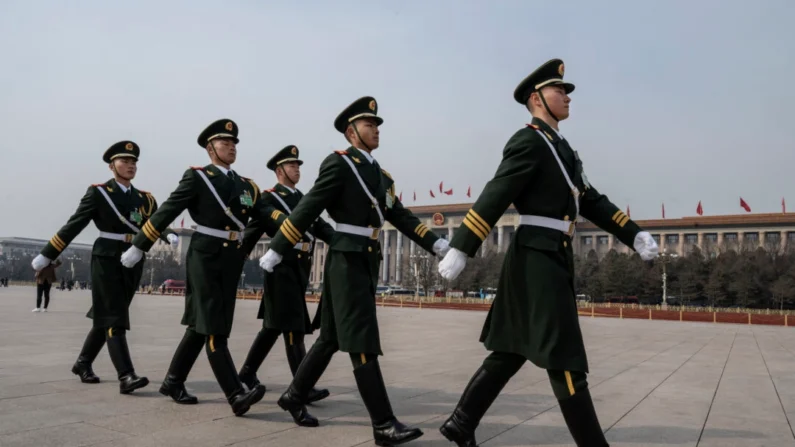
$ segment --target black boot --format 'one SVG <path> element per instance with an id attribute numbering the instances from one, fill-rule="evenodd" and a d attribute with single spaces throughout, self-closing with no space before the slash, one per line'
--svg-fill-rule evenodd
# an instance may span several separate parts
<path id="1" fill-rule="evenodd" d="M 225 337 L 216 337 L 210 336 L 207 345 L 207 353 L 210 364 L 215 376 L 236 416 L 242 416 L 249 410 L 252 405 L 260 401 L 263 397 L 265 393 L 264 387 L 259 386 L 245 392 L 243 384 L 238 375 L 227 346 Z"/>
<path id="2" fill-rule="evenodd" d="M 506 384 L 510 377 L 505 378 L 490 373 L 481 366 L 475 373 L 466 387 L 453 413 L 440 428 L 440 432 L 450 441 L 455 443 L 460 447 L 477 447 L 475 436 L 475 431 L 480 421 Z"/>
<path id="3" fill-rule="evenodd" d="M 257 371 L 269 353 L 278 338 L 279 333 L 275 331 L 271 331 L 263 329 L 257 335 L 250 349 L 243 365 L 240 370 L 239 375 L 240 380 L 251 390 L 258 386 L 265 390 L 265 386 L 260 383 L 256 375 Z"/>
<path id="4" fill-rule="evenodd" d="M 306 355 L 306 353 L 303 334 L 295 334 L 294 338 L 289 335 L 285 339 L 285 346 L 288 362 L 294 378 L 299 366 Z M 306 403 L 310 404 L 321 400 L 327 398 L 330 394 L 327 389 L 318 389 L 312 386 L 307 395 Z"/>
<path id="5" fill-rule="evenodd" d="M 196 397 L 188 393 L 184 385 L 188 375 L 200 353 L 205 343 L 205 337 L 197 333 L 190 329 L 188 329 L 176 350 L 173 357 L 168 371 L 159 391 L 163 395 L 169 396 L 176 402 L 180 404 L 197 404 L 198 401 Z"/>
<path id="6" fill-rule="evenodd" d="M 98 354 L 105 343 L 105 329 L 93 327 L 89 332 L 86 337 L 84 344 L 75 364 L 72 369 L 73 374 L 78 375 L 83 383 L 100 383 L 100 378 L 93 373 L 92 364 Z"/>
<path id="7" fill-rule="evenodd" d="M 386 390 L 378 361 L 377 358 L 354 369 L 354 373 L 359 392 L 371 417 L 375 444 L 379 446 L 391 446 L 406 443 L 421 437 L 424 433 L 418 428 L 409 428 L 397 420 L 393 413 Z"/>
<path id="8" fill-rule="evenodd" d="M 609 447 L 597 417 L 589 390 L 585 389 L 577 392 L 572 396 L 559 401 L 560 407 L 569 430 L 578 447 Z"/>
<path id="9" fill-rule="evenodd" d="M 126 332 L 122 329 L 108 329 L 108 335 L 107 342 L 109 354 L 118 374 L 118 378 L 120 382 L 120 394 L 128 394 L 137 389 L 145 387 L 149 382 L 148 378 L 144 377 L 140 377 L 135 374 L 126 339 Z"/>
<path id="10" fill-rule="evenodd" d="M 307 401 L 309 392 L 317 382 L 330 362 L 333 355 L 338 349 L 337 345 L 317 340 L 298 367 L 291 384 L 276 403 L 283 409 L 289 412 L 298 426 L 317 427 L 319 424 L 317 419 L 307 412 L 305 405 Z"/>

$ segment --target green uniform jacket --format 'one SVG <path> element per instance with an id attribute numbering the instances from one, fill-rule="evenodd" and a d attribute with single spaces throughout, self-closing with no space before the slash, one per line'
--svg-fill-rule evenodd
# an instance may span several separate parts
<path id="1" fill-rule="evenodd" d="M 151 194 L 131 186 L 128 193 L 124 193 L 115 180 L 111 179 L 105 183 L 93 185 L 88 188 L 76 211 L 68 221 L 51 239 L 40 254 L 50 259 L 55 259 L 88 224 L 92 219 L 99 231 L 103 232 L 133 235 L 133 230 L 122 222 L 101 193 L 100 188 L 104 189 L 121 215 L 138 228 L 142 227 L 157 209 L 157 202 Z M 130 329 L 128 308 L 137 289 L 142 275 L 144 261 L 140 262 L 132 269 L 124 268 L 120 261 L 121 254 L 130 246 L 130 242 L 121 241 L 100 237 L 94 242 L 91 259 L 92 305 L 86 317 L 92 318 L 94 327 L 109 327 Z M 166 236 L 173 231 L 164 231 L 160 238 L 167 243 Z"/>
<path id="2" fill-rule="evenodd" d="M 284 215 L 261 200 L 259 188 L 253 181 L 235 174 L 233 180 L 213 165 L 202 167 L 193 167 L 185 171 L 182 179 L 176 189 L 151 218 L 140 234 L 134 239 L 133 244 L 144 251 L 149 251 L 156 237 L 186 208 L 194 222 L 212 229 L 224 231 L 238 231 L 239 229 L 232 219 L 228 216 L 198 172 L 204 172 L 226 207 L 230 209 L 233 215 L 248 228 L 255 229 L 261 226 L 271 236 L 278 228 L 278 223 L 284 220 Z M 192 236 L 185 261 L 187 275 L 185 309 L 181 324 L 193 327 L 198 334 L 228 336 L 231 332 L 239 279 L 248 253 L 242 247 L 244 242 L 253 247 L 244 240 L 217 237 L 195 232 Z"/>
<path id="3" fill-rule="evenodd" d="M 263 295 L 257 317 L 263 320 L 263 328 L 312 334 L 313 330 L 309 317 L 305 297 L 310 274 L 315 243 L 309 235 L 330 244 L 335 230 L 322 218 L 318 218 L 309 231 L 302 236 L 300 246 L 285 252 L 282 261 L 275 267 L 273 272 L 265 272 Z M 293 192 L 279 183 L 272 189 L 263 191 L 261 200 L 288 215 L 296 208 L 303 196 L 300 191 Z M 248 230 L 245 238 L 247 242 L 255 243 L 262 236 L 262 229 L 256 234 L 249 236 Z M 283 206 L 279 199 L 283 201 L 289 209 Z"/>
<path id="4" fill-rule="evenodd" d="M 380 208 L 386 220 L 426 250 L 431 251 L 438 237 L 405 208 L 395 195 L 394 183 L 390 175 L 376 164 L 371 164 L 357 148 L 351 148 L 331 154 L 322 162 L 316 183 L 281 226 L 269 248 L 284 256 L 294 246 L 325 209 L 336 223 L 379 229 L 381 225 L 378 214 L 354 173 L 343 157 L 350 159 Z M 320 340 L 337 342 L 342 352 L 382 355 L 376 314 L 375 293 L 379 266 L 382 256 L 376 230 L 373 238 L 336 231 L 331 241 L 324 271 L 324 280 L 321 301 L 321 323 Z"/>
<path id="5" fill-rule="evenodd" d="M 521 225 L 518 229 L 506 253 L 496 296 L 488 315 L 480 338 L 488 350 L 520 354 L 541 368 L 588 372 L 588 364 L 580 328 L 573 286 L 574 271 L 571 238 L 567 233 L 542 227 Z M 536 215 L 562 220 L 574 220 L 576 212 L 575 198 L 547 141 L 551 142 L 579 193 L 581 215 L 632 248 L 635 236 L 641 229 L 603 195 L 587 182 L 581 162 L 566 140 L 561 140 L 557 133 L 540 119 L 534 118 L 532 124 L 516 132 L 505 146 L 502 160 L 493 179 L 488 183 L 451 241 L 451 246 L 473 256 L 509 205 L 513 204 L 520 215 Z"/>

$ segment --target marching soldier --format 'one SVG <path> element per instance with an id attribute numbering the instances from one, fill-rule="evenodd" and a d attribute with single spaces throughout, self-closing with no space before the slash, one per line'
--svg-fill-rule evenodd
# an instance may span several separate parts
<path id="1" fill-rule="evenodd" d="M 89 186 L 76 211 L 66 224 L 56 233 L 32 263 L 34 270 L 40 271 L 51 263 L 92 220 L 99 230 L 99 237 L 94 244 L 91 257 L 92 305 L 86 317 L 93 319 L 93 327 L 89 332 L 72 371 L 84 383 L 99 383 L 100 379 L 93 373 L 92 364 L 102 347 L 107 342 L 109 355 L 117 371 L 121 394 L 127 394 L 148 384 L 148 379 L 135 374 L 126 339 L 126 331 L 130 330 L 129 307 L 140 282 L 143 270 L 143 262 L 133 269 L 122 268 L 119 257 L 157 209 L 157 202 L 151 193 L 136 189 L 131 183 L 136 174 L 140 148 L 133 141 L 121 141 L 107 149 L 102 158 L 113 173 L 113 179 L 103 183 Z M 174 245 L 178 244 L 178 237 L 168 229 L 159 238 Z"/>
<path id="2" fill-rule="evenodd" d="M 448 248 L 446 240 L 440 239 L 403 206 L 396 196 L 393 178 L 374 160 L 371 152 L 379 146 L 379 126 L 384 120 L 377 115 L 377 103 L 373 97 L 363 97 L 350 104 L 335 120 L 334 127 L 345 136 L 351 147 L 328 156 L 322 163 L 316 183 L 281 226 L 259 265 L 270 272 L 304 235 L 325 208 L 337 225 L 325 264 L 320 335 L 299 367 L 289 388 L 278 400 L 279 407 L 290 412 L 298 426 L 317 426 L 319 421 L 305 411 L 309 393 L 329 363 L 334 353 L 341 350 L 350 354 L 358 388 L 372 421 L 375 441 L 377 445 L 397 445 L 416 439 L 423 434 L 419 428 L 409 428 L 397 420 L 392 411 L 377 357 L 382 354 L 376 314 L 375 295 L 379 265 L 382 258 L 378 236 L 385 219 L 428 252 L 445 253 Z"/>
<path id="3" fill-rule="evenodd" d="M 260 386 L 245 392 L 227 346 L 227 340 L 231 332 L 239 279 L 247 256 L 244 250 L 241 235 L 246 228 L 256 229 L 262 226 L 272 235 L 277 229 L 279 220 L 284 220 L 282 213 L 261 201 L 259 188 L 252 180 L 242 177 L 230 169 L 236 158 L 236 145 L 238 141 L 238 126 L 231 119 L 221 119 L 210 124 L 198 137 L 198 146 L 205 148 L 212 163 L 203 167 L 193 167 L 186 170 L 177 188 L 133 240 L 133 246 L 122 255 L 122 263 L 129 267 L 135 265 L 158 237 L 183 210 L 188 209 L 192 219 L 198 224 L 189 246 L 186 258 L 187 280 L 185 308 L 182 323 L 187 329 L 174 355 L 160 392 L 181 404 L 197 404 L 197 398 L 186 391 L 184 383 L 204 344 L 212 370 L 236 416 L 241 416 L 263 397 L 265 390 Z"/>
<path id="4" fill-rule="evenodd" d="M 304 335 L 312 333 L 315 328 L 310 322 L 305 297 L 308 284 L 316 238 L 330 244 L 335 230 L 321 218 L 312 225 L 311 232 L 307 231 L 293 249 L 286 252 L 283 260 L 272 273 L 266 272 L 261 303 L 257 318 L 263 319 L 263 329 L 257 334 L 239 374 L 242 381 L 251 389 L 261 384 L 255 375 L 280 335 L 283 335 L 289 367 L 294 376 L 306 353 Z M 288 216 L 299 203 L 304 194 L 295 188 L 300 178 L 300 166 L 304 163 L 299 158 L 299 149 L 291 145 L 282 149 L 268 161 L 267 167 L 275 172 L 278 182 L 273 189 L 263 191 L 261 200 L 278 209 Z M 312 387 L 307 400 L 310 404 L 328 397 L 329 393 L 326 389 L 318 390 Z M 256 244 L 262 234 L 261 230 L 252 235 L 246 234 L 246 241 L 250 244 Z M 244 247 L 248 253 L 254 247 Z"/>
<path id="5" fill-rule="evenodd" d="M 482 331 L 481 340 L 491 352 L 469 382 L 454 412 L 440 428 L 442 435 L 459 446 L 476 447 L 474 432 L 484 414 L 505 385 L 527 360 L 546 370 L 568 428 L 578 446 L 607 446 L 587 385 L 588 365 L 579 323 L 574 291 L 573 253 L 571 244 L 577 218 L 581 215 L 637 251 L 644 260 L 654 259 L 659 249 L 651 235 L 640 228 L 588 182 L 578 155 L 559 131 L 559 122 L 569 117 L 569 96 L 575 85 L 563 81 L 564 63 L 557 58 L 544 64 L 522 81 L 514 92 L 515 100 L 526 106 L 533 116 L 532 123 L 515 133 L 505 146 L 502 161 L 497 171 L 466 216 L 450 244 L 451 249 L 439 265 L 439 273 L 447 279 L 454 279 L 465 266 L 467 257 L 475 254 L 509 204 L 513 203 L 520 215 L 520 225 L 506 253 L 497 294 Z"/>

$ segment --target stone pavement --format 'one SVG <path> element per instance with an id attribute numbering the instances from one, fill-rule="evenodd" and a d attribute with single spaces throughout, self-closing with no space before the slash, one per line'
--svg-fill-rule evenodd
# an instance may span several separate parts
<path id="1" fill-rule="evenodd" d="M 49 313 L 31 313 L 35 300 L 34 288 L 10 287 L 0 291 L 0 446 L 237 446 L 374 446 L 366 412 L 357 394 L 348 355 L 337 354 L 317 386 L 330 388 L 332 396 L 309 410 L 322 420 L 319 428 L 299 428 L 274 403 L 291 378 L 282 343 L 278 342 L 258 376 L 268 388 L 265 398 L 243 417 L 234 417 L 216 382 L 203 352 L 186 385 L 201 400 L 198 406 L 180 406 L 156 392 L 185 328 L 179 325 L 183 298 L 137 295 L 131 309 L 133 329 L 127 334 L 138 374 L 150 377 L 151 385 L 128 396 L 119 395 L 115 373 L 105 348 L 93 366 L 103 383 L 86 386 L 69 372 L 91 322 L 83 316 L 91 303 L 88 291 L 54 291 Z M 795 328 L 595 318 L 581 318 L 591 369 L 589 379 L 600 420 L 612 446 L 795 446 L 791 422 L 795 417 Z M 485 312 L 379 308 L 383 350 L 382 368 L 394 410 L 402 421 L 422 427 L 426 434 L 409 446 L 450 446 L 436 430 L 455 405 L 467 381 L 488 352 L 477 342 Z M 485 447 L 573 446 L 544 372 L 529 363 L 513 378 L 484 419 L 476 435 Z M 239 301 L 230 348 L 238 368 L 261 324 L 256 319 L 257 301 Z"/>

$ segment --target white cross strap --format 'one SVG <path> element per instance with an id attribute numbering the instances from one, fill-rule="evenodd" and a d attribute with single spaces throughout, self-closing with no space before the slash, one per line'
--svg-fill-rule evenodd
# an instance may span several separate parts
<path id="1" fill-rule="evenodd" d="M 289 216 L 292 212 L 290 208 L 278 194 L 274 192 L 274 193 L 271 194 L 283 207 L 286 211 Z M 312 241 L 314 241 L 314 236 L 310 234 L 312 233 L 307 232 L 303 233 Z"/>
<path id="2" fill-rule="evenodd" d="M 540 130 L 536 129 L 536 131 L 542 138 L 547 144 L 552 153 L 556 160 L 567 183 L 570 188 L 570 190 L 575 199 L 576 213 L 573 221 L 576 221 L 579 214 L 579 208 L 580 194 L 578 188 L 575 187 L 566 170 L 557 152 L 552 144 L 546 136 Z"/>
<path id="3" fill-rule="evenodd" d="M 383 225 L 385 218 L 380 210 L 380 206 L 377 200 L 373 196 L 367 187 L 357 170 L 353 163 L 347 156 L 341 155 L 342 157 L 348 164 L 358 180 L 362 188 L 369 198 L 378 214 L 380 221 L 379 227 Z"/>
<path id="4" fill-rule="evenodd" d="M 210 181 L 202 170 L 196 170 L 199 176 L 203 179 L 223 210 L 226 215 L 239 227 L 240 231 L 242 231 L 245 229 L 245 225 L 232 214 L 231 208 L 227 207 L 221 199 L 218 194 L 216 190 Z"/>
<path id="5" fill-rule="evenodd" d="M 122 222 L 130 228 L 136 233 L 140 232 L 140 229 L 134 225 L 119 212 L 112 200 L 102 186 L 97 186 L 98 191 L 101 193 L 115 213 Z"/>

